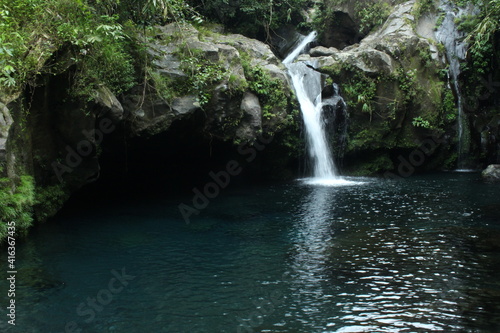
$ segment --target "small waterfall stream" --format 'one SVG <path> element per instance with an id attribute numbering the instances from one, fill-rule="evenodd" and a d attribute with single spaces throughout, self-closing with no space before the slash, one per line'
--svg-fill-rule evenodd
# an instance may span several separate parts
<path id="1" fill-rule="evenodd" d="M 322 118 L 322 108 L 321 93 L 322 89 L 320 73 L 309 67 L 310 66 L 314 67 L 315 63 L 308 63 L 302 62 L 292 63 L 296 58 L 316 36 L 316 32 L 312 32 L 301 42 L 297 48 L 290 53 L 283 62 L 288 69 L 292 82 L 295 91 L 301 108 L 307 136 L 308 152 L 312 161 L 314 178 L 321 179 L 338 179 L 336 169 L 332 157 L 325 130 L 324 120 Z"/>
<path id="2" fill-rule="evenodd" d="M 467 44 L 463 41 L 465 34 L 461 31 L 459 31 L 455 20 L 460 17 L 471 13 L 473 9 L 469 8 L 465 9 L 458 8 L 455 4 L 448 0 L 441 0 L 440 8 L 445 14 L 443 21 L 436 33 L 437 40 L 445 46 L 447 59 L 449 64 L 449 77 L 457 96 L 457 110 L 458 142 L 457 171 L 464 171 L 468 168 L 466 159 L 470 151 L 470 131 L 467 116 L 464 111 L 464 100 L 460 88 L 458 79 L 461 71 L 460 62 L 465 59 L 467 50 Z"/>

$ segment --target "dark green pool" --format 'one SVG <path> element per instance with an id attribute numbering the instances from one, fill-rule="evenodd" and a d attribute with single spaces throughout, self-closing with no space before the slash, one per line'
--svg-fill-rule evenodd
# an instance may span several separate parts
<path id="1" fill-rule="evenodd" d="M 334 187 L 311 186 L 298 182 L 247 188 L 227 188 L 187 225 L 177 209 L 180 202 L 190 202 L 191 197 L 160 197 L 118 201 L 111 198 L 99 208 L 83 204 L 61 214 L 57 219 L 38 228 L 17 249 L 18 274 L 17 313 L 16 327 L 7 324 L 4 305 L 0 328 L 2 332 L 151 332 L 424 332 L 435 331 L 499 332 L 500 326 L 500 185 L 483 183 L 478 175 L 450 173 L 415 177 L 403 180 L 358 179 L 362 184 Z M 7 282 L 1 279 L 1 304 L 7 304 Z M 6 254 L 2 254 L 1 271 L 6 272 Z"/>

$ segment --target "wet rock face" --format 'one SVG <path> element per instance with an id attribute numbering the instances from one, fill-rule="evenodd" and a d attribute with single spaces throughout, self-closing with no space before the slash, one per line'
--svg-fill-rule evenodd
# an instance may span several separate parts
<path id="1" fill-rule="evenodd" d="M 89 96 L 81 98 L 69 95 L 75 68 L 62 67 L 58 73 L 40 78 L 38 86 L 31 86 L 14 96 L 5 96 L 0 90 L 0 176 L 16 179 L 25 174 L 33 176 L 38 190 L 57 188 L 67 196 L 83 186 L 100 178 L 126 174 L 129 164 L 150 164 L 165 171 L 170 166 L 170 176 L 181 178 L 191 156 L 206 154 L 191 165 L 195 169 L 216 159 L 223 160 L 229 156 L 229 151 L 235 152 L 238 144 L 254 144 L 263 133 L 277 133 L 285 129 L 290 118 L 291 93 L 284 68 L 269 46 L 259 41 L 235 34 L 223 35 L 214 32 L 200 32 L 189 24 L 172 24 L 156 28 L 156 37 L 145 40 L 149 60 L 147 76 L 136 80 L 140 83 L 120 96 L 115 95 L 108 87 L 101 86 Z M 270 107 L 266 97 L 274 91 L 255 92 L 251 84 L 255 78 L 246 73 L 244 68 L 258 69 L 267 82 L 275 80 L 282 89 L 284 104 Z M 206 72 L 218 79 L 209 79 L 196 91 L 185 89 L 194 86 L 189 80 L 204 68 L 185 68 L 190 58 L 220 69 L 221 76 Z M 166 83 L 161 94 L 155 77 Z M 62 201 L 54 204 L 53 213 L 62 205 Z M 204 103 L 200 103 L 200 96 L 206 96 Z M 153 151 L 149 156 L 144 151 Z M 156 146 L 150 142 L 156 139 Z"/>
<path id="2" fill-rule="evenodd" d="M 343 45 L 322 40 L 324 46 L 319 46 L 311 49 L 309 54 L 300 56 L 300 60 L 314 62 L 317 70 L 330 76 L 331 80 L 340 86 L 341 94 L 348 106 L 349 121 L 348 142 L 346 149 L 346 163 L 352 162 L 353 174 L 367 174 L 354 170 L 360 165 L 376 164 L 369 172 L 389 170 L 399 161 L 391 161 L 392 156 L 396 157 L 401 153 L 408 154 L 426 140 L 440 138 L 451 124 L 447 122 L 443 110 L 443 101 L 448 89 L 446 78 L 440 77 L 439 72 L 446 67 L 444 54 L 439 52 L 433 30 L 429 29 L 430 23 L 434 18 L 426 16 L 423 23 L 413 15 L 415 0 L 393 6 L 385 22 L 365 36 L 356 35 L 352 24 L 344 21 L 343 28 L 352 27 L 352 35 L 358 40 L 345 40 Z M 334 17 L 341 16 L 355 18 L 354 2 L 350 3 L 345 2 L 334 9 L 345 13 L 341 15 L 335 12 Z M 338 34 L 338 29 L 333 26 L 327 26 L 324 32 L 318 32 L 323 36 Z M 375 162 L 380 156 L 384 156 L 385 166 Z M 425 128 L 420 126 L 415 120 L 424 120 Z M 439 154 L 426 159 L 428 163 Z M 454 133 L 448 133 L 446 137 L 453 137 Z M 357 27 L 360 22 L 354 22 Z"/>
<path id="3" fill-rule="evenodd" d="M 207 88 L 205 92 L 211 99 L 202 106 L 197 95 L 190 93 L 174 92 L 172 100 L 161 99 L 155 91 L 147 90 L 141 86 L 134 89 L 124 97 L 124 112 L 130 115 L 125 121 L 133 136 L 151 136 L 166 131 L 174 121 L 186 118 L 203 109 L 206 116 L 206 132 L 225 140 L 229 140 L 250 142 L 256 139 L 257 133 L 262 130 L 262 103 L 256 95 L 249 96 L 248 83 L 243 67 L 242 61 L 248 61 L 250 66 L 262 68 L 267 75 L 282 82 L 284 87 L 288 87 L 287 77 L 281 62 L 274 54 L 269 46 L 259 41 L 235 34 L 225 35 L 211 34 L 203 37 L 193 26 L 171 24 L 158 29 L 156 39 L 148 45 L 148 52 L 153 58 L 153 72 L 172 82 L 177 82 L 182 86 L 182 81 L 194 73 L 186 72 L 182 51 L 183 47 L 186 52 L 206 61 L 211 64 L 219 64 L 227 74 L 220 81 Z M 251 116 L 247 106 L 251 99 Z M 227 123 L 233 124 L 232 128 L 228 130 Z"/>
<path id="4" fill-rule="evenodd" d="M 488 181 L 493 181 L 497 182 L 500 181 L 500 164 L 491 164 L 493 165 L 489 165 L 482 173 L 483 180 L 484 179 Z"/>

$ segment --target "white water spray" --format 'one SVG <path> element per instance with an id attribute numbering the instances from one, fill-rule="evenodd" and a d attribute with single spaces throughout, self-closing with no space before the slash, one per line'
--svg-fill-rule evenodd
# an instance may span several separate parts
<path id="1" fill-rule="evenodd" d="M 340 178 L 337 174 L 333 160 L 325 131 L 325 125 L 322 115 L 322 108 L 321 93 L 322 89 L 321 80 L 321 74 L 312 68 L 316 64 L 302 62 L 292 63 L 315 38 L 317 32 L 313 32 L 307 36 L 291 54 L 287 56 L 283 62 L 288 69 L 296 95 L 300 104 L 307 136 L 308 152 L 312 162 L 313 168 L 313 178 L 307 182 L 316 185 L 343 185 L 353 183 Z"/>
<path id="2" fill-rule="evenodd" d="M 315 40 L 317 34 L 314 30 L 308 36 L 303 39 L 296 49 L 295 49 L 283 60 L 283 64 L 287 65 L 288 64 L 292 63 L 311 42 Z"/>

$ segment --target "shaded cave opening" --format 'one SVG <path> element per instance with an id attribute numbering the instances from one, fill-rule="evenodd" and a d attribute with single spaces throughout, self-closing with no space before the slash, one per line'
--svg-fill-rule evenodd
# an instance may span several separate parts
<path id="1" fill-rule="evenodd" d="M 211 135 L 205 130 L 206 118 L 204 112 L 200 110 L 188 117 L 173 122 L 167 131 L 153 136 L 129 138 L 126 126 L 122 126 L 105 138 L 100 146 L 100 172 L 97 180 L 84 186 L 74 194 L 66 205 L 68 209 L 86 206 L 96 206 L 119 202 L 133 202 L 138 199 L 142 200 L 163 198 L 181 202 L 182 198 L 190 200 L 196 187 L 202 191 L 207 184 L 214 181 L 213 175 L 227 172 L 229 163 L 234 163 L 241 172 L 230 176 L 229 184 L 220 188 L 221 194 L 227 188 L 236 188 L 275 183 L 285 179 L 277 179 L 276 175 L 289 174 L 287 181 L 295 177 L 298 171 L 297 160 L 287 158 L 280 145 L 279 136 L 267 145 L 257 140 L 254 145 L 237 145 Z"/>

